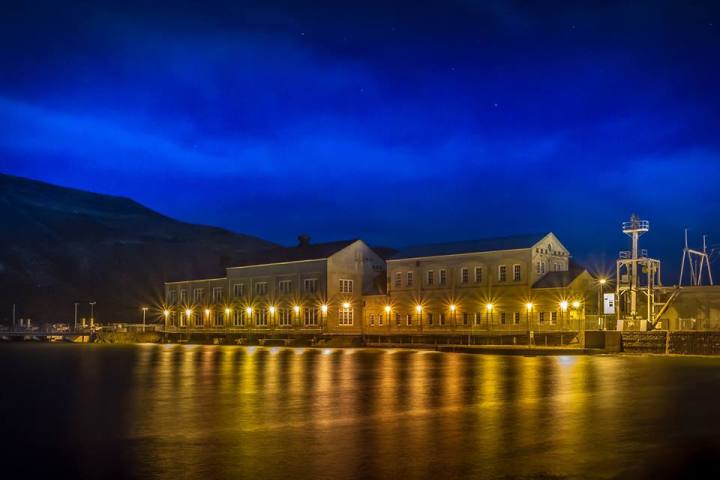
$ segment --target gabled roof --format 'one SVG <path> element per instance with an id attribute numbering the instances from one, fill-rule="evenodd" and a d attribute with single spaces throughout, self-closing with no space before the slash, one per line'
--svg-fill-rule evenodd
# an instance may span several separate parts
<path id="1" fill-rule="evenodd" d="M 548 233 L 541 234 L 530 234 L 490 238 L 477 240 L 445 243 L 439 243 L 409 247 L 401 250 L 388 259 L 393 260 L 426 257 L 495 251 L 530 248 L 548 235 Z"/>
<path id="2" fill-rule="evenodd" d="M 569 271 L 555 271 L 546 273 L 543 277 L 539 278 L 532 286 L 532 288 L 563 288 L 567 287 L 582 274 L 587 271 L 584 267 L 571 261 L 569 261 Z"/>
<path id="3" fill-rule="evenodd" d="M 316 260 L 326 259 L 357 241 L 357 239 L 348 240 L 319 243 L 313 243 L 289 247 L 276 247 L 247 254 L 237 258 L 232 262 L 230 268 L 279 263 Z"/>

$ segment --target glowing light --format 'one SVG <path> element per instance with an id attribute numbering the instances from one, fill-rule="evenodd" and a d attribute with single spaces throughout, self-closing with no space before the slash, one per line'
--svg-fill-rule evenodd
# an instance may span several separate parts
<path id="1" fill-rule="evenodd" d="M 450 307 L 449 306 L 451 312 L 455 312 L 456 308 L 456 305 L 455 304 L 451 304 Z"/>
<path id="2" fill-rule="evenodd" d="M 486 303 L 486 308 L 489 312 L 493 310 L 494 306 L 492 303 L 488 303 L 487 305 Z"/>
<path id="3" fill-rule="evenodd" d="M 421 313 L 423 308 L 422 305 L 418 305 L 420 304 L 416 305 L 415 309 L 417 313 Z"/>
<path id="4" fill-rule="evenodd" d="M 350 307 L 350 303 L 346 302 L 345 301 L 342 305 L 343 308 L 345 309 L 349 309 Z"/>
<path id="5" fill-rule="evenodd" d="M 230 314 L 231 310 L 230 308 L 226 308 L 225 310 L 225 314 L 228 315 Z"/>
<path id="6" fill-rule="evenodd" d="M 566 311 L 568 307 L 568 302 L 564 300 L 560 302 L 560 307 L 562 311 Z"/>
<path id="7" fill-rule="evenodd" d="M 169 316 L 170 313 L 169 310 L 165 309 L 163 312 L 164 316 L 167 316 L 165 317 Z"/>
<path id="8" fill-rule="evenodd" d="M 247 313 L 245 314 L 251 315 L 253 311 L 254 310 L 250 307 L 247 307 L 245 311 Z"/>
<path id="9" fill-rule="evenodd" d="M 601 285 L 605 285 L 607 283 L 607 279 L 603 278 L 599 279 L 599 284 Z"/>
<path id="10" fill-rule="evenodd" d="M 276 307 L 274 306 L 270 306 L 269 308 L 269 312 L 271 315 L 275 313 L 276 309 Z"/>
<path id="11" fill-rule="evenodd" d="M 580 308 L 581 304 L 579 301 L 573 301 L 572 304 L 573 308 L 577 309 Z"/>
<path id="12" fill-rule="evenodd" d="M 322 306 L 321 304 L 321 312 L 325 314 L 326 314 L 328 310 L 328 306 L 327 304 L 323 304 Z"/>
<path id="13" fill-rule="evenodd" d="M 391 311 L 391 307 L 390 305 L 386 305 L 384 308 L 384 310 L 386 313 L 390 313 Z"/>
<path id="14" fill-rule="evenodd" d="M 332 349 L 328 348 L 326 348 L 322 350 L 322 354 L 325 355 L 330 355 L 332 353 Z"/>
<path id="15" fill-rule="evenodd" d="M 528 311 L 532 310 L 533 306 L 533 303 L 529 302 L 527 303 L 526 304 L 526 308 Z"/>
<path id="16" fill-rule="evenodd" d="M 293 309 L 296 314 L 300 312 L 300 307 L 297 305 L 296 304 L 293 308 Z"/>
<path id="17" fill-rule="evenodd" d="M 187 309 L 185 312 L 188 317 L 191 316 L 192 312 L 192 310 L 191 309 Z"/>
<path id="18" fill-rule="evenodd" d="M 210 311 L 209 309 L 205 309 L 205 315 L 208 316 L 210 315 Z"/>

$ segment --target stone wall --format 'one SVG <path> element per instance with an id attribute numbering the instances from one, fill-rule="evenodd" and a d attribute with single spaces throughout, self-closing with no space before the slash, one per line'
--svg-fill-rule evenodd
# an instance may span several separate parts
<path id="1" fill-rule="evenodd" d="M 622 332 L 622 351 L 629 353 L 658 353 L 700 355 L 720 355 L 720 332 L 714 331 L 653 331 L 651 332 Z"/>

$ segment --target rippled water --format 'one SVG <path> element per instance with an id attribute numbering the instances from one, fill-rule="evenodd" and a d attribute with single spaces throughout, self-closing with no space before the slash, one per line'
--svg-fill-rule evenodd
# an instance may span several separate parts
<path id="1" fill-rule="evenodd" d="M 4 456 L 30 472 L 70 473 L 85 477 L 222 478 L 371 478 L 602 478 L 674 475 L 678 470 L 700 465 L 716 454 L 715 444 L 720 428 L 720 359 L 645 356 L 523 357 L 452 354 L 403 350 L 332 350 L 205 346 L 128 346 L 13 344 L 0 346 L 3 381 L 0 403 Z"/>

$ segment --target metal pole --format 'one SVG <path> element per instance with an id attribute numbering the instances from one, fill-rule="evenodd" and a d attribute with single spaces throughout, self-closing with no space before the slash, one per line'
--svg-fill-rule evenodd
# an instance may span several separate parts
<path id="1" fill-rule="evenodd" d="M 12 313 L 13 311 L 12 318 L 12 322 L 13 330 L 15 329 L 16 319 L 16 304 L 13 304 L 13 308 Z"/>
<path id="2" fill-rule="evenodd" d="M 78 307 L 79 303 L 75 301 L 74 306 L 74 330 L 77 330 L 77 325 Z"/>
<path id="3" fill-rule="evenodd" d="M 146 313 L 148 309 L 147 307 L 143 307 L 142 309 L 143 313 L 143 332 L 145 332 L 146 328 Z"/>

